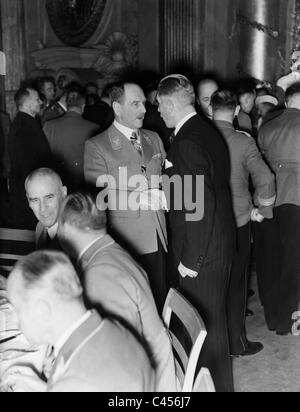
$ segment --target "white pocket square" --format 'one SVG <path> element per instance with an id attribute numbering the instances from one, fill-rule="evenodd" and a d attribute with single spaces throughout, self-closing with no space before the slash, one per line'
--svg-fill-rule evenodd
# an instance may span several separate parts
<path id="1" fill-rule="evenodd" d="M 169 168 L 173 167 L 173 164 L 169 161 L 166 159 L 165 164 L 165 169 L 169 169 Z"/>

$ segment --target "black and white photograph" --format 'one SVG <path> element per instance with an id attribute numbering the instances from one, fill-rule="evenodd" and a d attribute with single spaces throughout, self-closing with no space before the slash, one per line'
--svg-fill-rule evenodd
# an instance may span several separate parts
<path id="1" fill-rule="evenodd" d="M 300 393 L 300 207 L 300 0 L 0 0 L 0 393 L 101 393 L 102 407 L 143 410 L 160 408 L 191 409 L 200 405 L 197 393 Z"/>

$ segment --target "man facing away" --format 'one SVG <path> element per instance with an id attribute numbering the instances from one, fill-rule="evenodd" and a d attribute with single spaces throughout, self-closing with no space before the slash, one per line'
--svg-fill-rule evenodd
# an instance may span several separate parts
<path id="1" fill-rule="evenodd" d="M 298 245 L 300 234 L 300 137 L 299 133 L 300 121 L 300 83 L 296 83 L 286 90 L 286 99 L 287 109 L 261 127 L 259 134 L 259 145 L 272 170 L 276 174 L 277 196 L 274 211 L 274 221 L 267 237 L 269 245 L 266 249 L 266 266 L 261 276 L 265 277 L 264 308 L 269 329 L 275 331 L 280 335 L 286 335 L 291 333 L 292 325 L 292 315 L 297 311 L 300 298 L 300 283 L 299 279 L 300 265 L 300 258 Z"/>
<path id="2" fill-rule="evenodd" d="M 235 249 L 235 228 L 229 184 L 230 172 L 230 165 L 226 146 L 221 137 L 212 125 L 195 112 L 195 93 L 191 82 L 183 75 L 171 75 L 161 81 L 158 92 L 159 110 L 168 127 L 175 127 L 175 139 L 166 159 L 166 173 L 169 178 L 181 178 L 174 197 L 170 203 L 170 222 L 172 233 L 172 241 L 175 263 L 180 275 L 180 286 L 183 293 L 197 309 L 203 318 L 207 328 L 208 334 L 200 356 L 200 364 L 209 368 L 218 391 L 233 391 L 232 369 L 229 351 L 226 310 L 226 302 L 230 268 Z M 181 207 L 176 204 L 181 197 Z M 203 217 L 201 203 L 204 209 Z M 191 211 L 188 205 L 192 205 Z"/>
<path id="3" fill-rule="evenodd" d="M 93 311 L 87 311 L 82 299 L 82 287 L 75 271 L 70 261 L 64 254 L 57 252 L 37 252 L 27 257 L 15 267 L 8 280 L 7 286 L 9 299 L 16 309 L 19 318 L 20 328 L 30 343 L 37 345 L 49 345 L 53 347 L 53 354 L 54 362 L 47 385 L 33 371 L 21 366 L 11 369 L 3 379 L 3 383 L 13 387 L 15 391 L 64 392 L 152 392 L 155 387 L 155 381 L 154 372 L 145 351 L 132 334 L 120 325 L 102 317 Z"/>
<path id="4" fill-rule="evenodd" d="M 151 195 L 149 205 L 143 195 L 159 189 L 159 180 L 165 155 L 162 141 L 156 133 L 142 129 L 145 113 L 145 96 L 142 90 L 138 85 L 131 83 L 121 83 L 115 85 L 110 91 L 115 118 L 113 125 L 105 132 L 87 141 L 85 146 L 84 169 L 86 183 L 95 187 L 107 187 L 109 192 L 108 215 L 113 237 L 138 260 L 149 276 L 150 283 L 159 311 L 161 312 L 167 295 L 165 265 L 165 253 L 167 249 L 167 240 L 165 218 L 162 206 L 154 207 Z M 138 195 L 134 206 L 130 201 L 132 194 Z"/>
<path id="5" fill-rule="evenodd" d="M 61 212 L 59 222 L 59 238 L 63 247 L 71 256 L 77 260 L 83 283 L 86 301 L 90 307 L 94 307 L 111 316 L 116 317 L 133 329 L 147 346 L 153 363 L 156 369 L 157 381 L 156 390 L 160 392 L 176 392 L 174 359 L 172 352 L 172 347 L 169 336 L 159 316 L 146 274 L 143 270 L 125 250 L 120 247 L 106 232 L 106 216 L 105 212 L 98 210 L 93 198 L 89 195 L 77 193 L 69 196 L 64 203 Z"/>
<path id="6" fill-rule="evenodd" d="M 67 188 L 63 184 L 59 175 L 51 169 L 46 168 L 42 168 L 34 171 L 28 176 L 25 182 L 25 190 L 29 206 L 33 212 L 38 221 L 36 229 L 36 249 L 49 249 L 60 250 L 61 248 L 57 237 L 58 223 L 58 217 L 63 202 L 67 195 Z"/>
<path id="7" fill-rule="evenodd" d="M 245 319 L 247 296 L 247 275 L 250 256 L 251 220 L 261 222 L 266 218 L 273 219 L 273 208 L 276 198 L 274 177 L 263 159 L 253 138 L 246 133 L 234 130 L 233 123 L 238 103 L 236 95 L 227 90 L 219 90 L 212 97 L 213 119 L 228 145 L 231 163 L 231 187 L 237 230 L 237 253 L 232 265 L 227 307 L 230 344 L 231 355 L 240 356 L 247 356 L 254 355 L 263 349 L 263 345 L 258 342 L 250 342 L 246 337 Z M 249 187 L 249 179 L 251 175 L 255 193 L 253 202 Z"/>

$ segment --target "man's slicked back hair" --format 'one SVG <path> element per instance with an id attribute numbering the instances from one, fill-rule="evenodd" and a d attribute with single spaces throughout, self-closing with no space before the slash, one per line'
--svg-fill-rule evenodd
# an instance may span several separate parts
<path id="1" fill-rule="evenodd" d="M 195 92 L 194 88 L 192 84 L 188 78 L 180 74 L 175 74 L 166 77 L 159 82 L 158 91 L 158 96 L 171 96 L 176 94 L 180 94 L 186 101 L 187 104 L 195 105 Z"/>
<path id="2" fill-rule="evenodd" d="M 212 96 L 211 101 L 211 105 L 214 111 L 221 110 L 231 110 L 231 111 L 235 110 L 238 104 L 238 100 L 236 94 L 229 90 L 220 90 L 215 92 Z"/>
<path id="3" fill-rule="evenodd" d="M 85 231 L 99 231 L 105 229 L 107 225 L 107 221 L 106 212 L 102 211 L 97 208 L 96 202 L 91 194 L 81 193 L 76 193 L 68 196 L 64 203 L 63 203 L 60 215 L 60 221 L 63 225 L 66 223 L 80 230 Z"/>

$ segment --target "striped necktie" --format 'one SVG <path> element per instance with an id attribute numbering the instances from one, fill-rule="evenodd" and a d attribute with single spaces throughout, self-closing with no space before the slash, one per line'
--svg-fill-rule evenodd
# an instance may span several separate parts
<path id="1" fill-rule="evenodd" d="M 141 157 L 143 153 L 142 151 L 142 147 L 139 136 L 138 132 L 133 132 L 131 136 L 130 140 L 133 146 L 138 152 L 140 155 Z"/>

